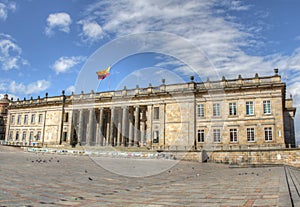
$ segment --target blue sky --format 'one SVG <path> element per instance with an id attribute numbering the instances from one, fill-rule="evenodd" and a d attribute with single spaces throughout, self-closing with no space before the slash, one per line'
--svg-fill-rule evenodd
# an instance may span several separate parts
<path id="1" fill-rule="evenodd" d="M 134 0 L 114 1 L 76 0 L 0 0 L 0 94 L 7 93 L 11 96 L 21 98 L 42 96 L 47 92 L 51 95 L 59 95 L 63 89 L 68 93 L 78 90 L 80 77 L 87 71 L 93 74 L 83 81 L 94 82 L 92 90 L 111 90 L 122 88 L 125 84 L 129 88 L 136 85 L 145 86 L 150 82 L 154 85 L 159 84 L 160 78 L 165 78 L 168 83 L 183 81 L 187 81 L 190 75 L 195 75 L 198 81 L 209 75 L 216 79 L 224 75 L 229 78 L 236 78 L 238 73 L 245 77 L 253 77 L 256 72 L 262 75 L 273 75 L 273 69 L 278 67 L 283 81 L 287 82 L 287 94 L 293 94 L 294 104 L 297 108 L 300 104 L 300 38 L 299 10 L 300 4 L 299 0 L 260 0 L 242 1 L 234 0 L 188 1 Z M 107 67 L 112 65 L 111 76 L 103 81 L 100 85 L 94 72 Z M 137 50 L 117 58 L 115 51 L 124 51 L 134 45 L 142 47 L 144 43 L 147 50 Z M 161 40 L 164 33 L 174 35 L 179 41 L 168 41 L 166 45 Z M 148 32 L 158 33 L 157 39 L 142 39 L 146 35 L 133 36 L 137 34 L 144 34 Z M 107 58 L 98 58 L 95 64 L 91 64 L 100 52 L 108 54 Z M 116 39 L 123 40 L 126 36 L 127 45 L 118 46 Z M 113 42 L 112 50 L 108 51 L 106 46 Z M 298 114 L 296 120 L 296 126 L 300 120 Z M 109 56 L 116 56 L 110 60 Z M 300 128 L 296 129 L 300 135 Z M 169 40 L 173 38 L 167 35 Z"/>

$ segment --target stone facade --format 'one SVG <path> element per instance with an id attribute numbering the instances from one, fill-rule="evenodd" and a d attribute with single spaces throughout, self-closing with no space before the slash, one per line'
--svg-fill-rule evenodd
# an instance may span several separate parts
<path id="1" fill-rule="evenodd" d="M 7 108 L 9 104 L 8 96 L 9 95 L 5 94 L 3 99 L 0 99 L 0 140 L 4 140 L 5 138 L 5 134 L 7 118 Z"/>
<path id="2" fill-rule="evenodd" d="M 106 92 L 73 94 L 65 97 L 64 91 L 61 96 L 40 98 L 28 100 L 18 100 L 10 103 L 8 114 L 6 142 L 35 142 L 43 144 L 77 144 L 93 146 L 102 146 L 147 147 L 151 149 L 166 149 L 173 150 L 204 149 L 209 150 L 254 148 L 284 148 L 288 146 L 295 147 L 294 125 L 293 121 L 296 109 L 292 105 L 292 99 L 285 99 L 285 91 L 286 85 L 282 81 L 276 69 L 273 76 L 260 77 L 256 74 L 254 78 L 243 78 L 239 75 L 237 79 L 226 80 L 224 76 L 221 81 L 194 82 L 193 76 L 189 83 L 166 85 L 163 79 L 161 86 L 142 88 L 128 89 Z"/>

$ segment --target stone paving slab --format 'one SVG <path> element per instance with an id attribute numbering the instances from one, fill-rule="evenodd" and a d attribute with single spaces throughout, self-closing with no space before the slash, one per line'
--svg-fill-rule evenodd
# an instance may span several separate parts
<path id="1" fill-rule="evenodd" d="M 285 180 L 283 167 L 245 168 L 230 168 L 226 165 L 218 164 L 163 160 L 148 160 L 144 162 L 140 160 L 101 158 L 93 159 L 87 156 L 73 155 L 62 155 L 25 152 L 11 148 L 0 146 L 0 206 L 152 206 L 274 206 L 291 206 Z M 111 172 L 116 169 L 120 170 L 126 169 L 123 175 L 121 170 L 116 173 Z M 154 168 L 159 170 L 150 175 L 146 172 L 153 172 Z M 104 167 L 100 163 L 106 163 Z"/>

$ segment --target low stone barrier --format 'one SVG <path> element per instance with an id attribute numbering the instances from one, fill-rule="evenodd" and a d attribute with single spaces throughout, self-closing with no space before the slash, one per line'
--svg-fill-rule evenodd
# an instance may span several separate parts
<path id="1" fill-rule="evenodd" d="M 291 149 L 270 149 L 248 150 L 230 150 L 208 151 L 206 152 L 210 162 L 223 163 L 242 166 L 243 165 L 264 165 L 271 164 L 288 165 L 296 167 L 300 167 L 300 148 L 293 148 Z"/>
<path id="2" fill-rule="evenodd" d="M 24 150 L 28 152 L 41 153 L 52 153 L 70 155 L 78 155 L 99 156 L 104 157 L 125 158 L 130 158 L 149 159 L 176 159 L 176 158 L 172 152 L 134 152 L 114 151 L 93 150 L 77 150 L 49 148 L 40 148 L 28 147 L 24 147 Z"/>
<path id="3" fill-rule="evenodd" d="M 25 147 L 24 150 L 29 152 L 44 153 L 53 153 L 69 155 L 77 155 L 98 156 L 102 157 L 125 158 L 150 159 L 163 159 L 182 160 L 202 162 L 208 162 L 221 163 L 235 165 L 239 166 L 254 165 L 268 165 L 272 164 L 279 165 L 288 165 L 296 167 L 300 167 L 300 148 L 288 149 L 259 149 L 237 150 L 217 150 L 187 151 L 161 151 L 157 152 L 155 151 L 135 152 L 99 150 L 89 150 L 67 149 L 43 148 Z"/>

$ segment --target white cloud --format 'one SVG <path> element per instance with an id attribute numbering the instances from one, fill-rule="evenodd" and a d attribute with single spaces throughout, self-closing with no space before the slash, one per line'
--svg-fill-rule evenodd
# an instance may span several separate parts
<path id="1" fill-rule="evenodd" d="M 227 6 L 229 10 L 239 11 L 243 11 L 247 10 L 252 6 L 250 5 L 245 5 L 241 2 L 243 1 L 235 0 L 224 0 L 219 3 L 224 4 L 222 5 Z"/>
<path id="2" fill-rule="evenodd" d="M 43 91 L 44 91 L 49 88 L 51 84 L 50 81 L 44 80 L 38 80 L 38 81 L 30 83 L 31 84 L 26 85 L 22 83 L 17 83 L 14 81 L 11 82 L 9 86 L 9 91 L 14 94 L 24 94 L 29 95 L 34 94 L 38 94 Z"/>
<path id="3" fill-rule="evenodd" d="M 25 93 L 26 91 L 26 87 L 23 83 L 19 83 L 19 84 L 14 81 L 12 81 L 9 87 L 10 92 L 15 93 Z"/>
<path id="4" fill-rule="evenodd" d="M 203 74 L 203 70 L 215 70 L 214 74 L 218 73 L 227 77 L 236 77 L 239 73 L 245 76 L 251 77 L 256 73 L 263 75 L 268 75 L 273 74 L 273 68 L 279 67 L 280 71 L 287 70 L 300 70 L 300 49 L 295 51 L 291 56 L 285 56 L 278 53 L 265 56 L 256 56 L 247 54 L 243 49 L 245 47 L 255 50 L 259 47 L 263 46 L 263 40 L 258 39 L 263 28 L 259 24 L 249 25 L 242 24 L 237 21 L 235 17 L 226 12 L 232 10 L 239 12 L 243 11 L 250 10 L 252 6 L 241 1 L 235 0 L 228 0 L 220 2 L 216 0 L 208 1 L 182 1 L 178 0 L 168 1 L 155 0 L 147 1 L 123 0 L 125 1 L 112 1 L 98 2 L 89 6 L 86 10 L 86 20 L 81 21 L 94 21 L 101 22 L 103 33 L 118 37 L 135 33 L 151 31 L 157 31 L 175 34 L 184 38 L 204 53 L 202 54 L 191 54 L 180 43 L 172 42 L 167 42 L 162 45 L 155 45 L 159 50 L 159 47 L 163 48 L 176 54 L 183 59 L 185 63 L 195 63 L 192 65 L 199 65 L 196 69 L 198 74 Z M 174 65 L 174 69 L 186 75 L 190 75 L 196 73 L 179 61 L 169 60 L 164 59 L 158 66 Z M 257 10 L 257 18 L 264 18 Z"/>
<path id="5" fill-rule="evenodd" d="M 167 1 L 156 0 L 146 1 L 123 0 L 125 1 L 112 1 L 98 2 L 89 6 L 86 10 L 86 17 L 82 22 L 94 21 L 101 22 L 102 33 L 117 37 L 125 36 L 129 34 L 153 31 L 165 32 L 178 35 L 188 40 L 206 54 L 206 62 L 210 61 L 213 68 L 222 69 L 226 66 L 226 71 L 233 72 L 232 67 L 236 68 L 236 62 L 238 59 L 242 62 L 248 58 L 256 65 L 259 58 L 249 56 L 239 48 L 243 46 L 256 43 L 255 36 L 249 33 L 248 29 L 237 23 L 230 21 L 229 15 L 223 15 L 226 9 L 239 11 L 249 9 L 250 5 L 245 5 L 240 1 L 233 0 L 224 2 L 220 6 L 220 2 L 215 0 L 209 1 L 183 1 L 179 0 Z M 199 70 L 208 66 L 203 64 L 203 60 L 196 55 L 192 55 L 175 42 L 171 43 L 167 42 L 162 45 L 157 45 L 157 47 L 166 48 L 170 51 L 175 51 L 188 62 L 192 62 L 199 66 Z M 188 67 L 182 67 L 182 62 L 177 69 L 187 74 L 192 73 Z M 214 7 L 218 7 L 222 16 L 217 13 Z M 259 31 L 259 29 L 252 27 L 252 31 Z M 248 66 L 245 70 L 249 70 Z"/>
<path id="6" fill-rule="evenodd" d="M 53 70 L 56 71 L 56 74 L 63 73 L 67 72 L 69 70 L 76 65 L 82 63 L 86 58 L 82 56 L 73 56 L 71 57 L 61 57 L 57 60 L 55 62 L 52 67 Z"/>
<path id="7" fill-rule="evenodd" d="M 16 44 L 14 39 L 9 35 L 3 34 L 0 33 L 0 63 L 1 67 L 3 70 L 7 70 L 16 69 L 20 67 L 20 65 L 26 65 L 29 63 L 21 57 L 22 49 Z"/>
<path id="8" fill-rule="evenodd" d="M 6 7 L 3 3 L 0 3 L 0 19 L 2 20 L 6 20 L 7 16 L 7 12 Z"/>
<path id="9" fill-rule="evenodd" d="M 4 83 L 0 83 L 0 91 L 5 91 L 6 89 L 6 84 Z"/>
<path id="10" fill-rule="evenodd" d="M 9 101 L 12 97 L 14 99 L 12 100 L 17 100 L 18 97 L 19 99 L 19 97 L 13 94 L 7 94 L 8 96 Z M 0 95 L 0 99 L 4 98 L 4 95 L 7 95 L 3 93 L 1 94 Z"/>
<path id="11" fill-rule="evenodd" d="M 74 85 L 72 85 L 70 86 L 66 89 L 67 94 L 68 93 L 76 92 L 75 91 L 76 89 Z"/>
<path id="12" fill-rule="evenodd" d="M 30 94 L 39 92 L 44 91 L 50 87 L 51 83 L 49 81 L 43 80 L 38 80 L 38 81 L 31 83 L 28 85 L 27 84 L 26 90 L 26 94 Z"/>
<path id="13" fill-rule="evenodd" d="M 67 33 L 69 33 L 70 29 L 70 25 L 72 22 L 70 15 L 67 13 L 61 12 L 63 13 L 58 13 L 50 14 L 47 19 L 47 25 L 45 29 L 45 31 L 46 35 L 50 36 L 54 34 L 53 30 L 56 28 L 60 31 Z"/>
<path id="14" fill-rule="evenodd" d="M 82 24 L 82 31 L 81 36 L 82 36 L 84 41 L 89 42 L 93 42 L 103 38 L 104 36 L 104 32 L 102 28 L 97 22 L 93 21 L 92 22 L 86 21 L 80 21 L 79 24 Z"/>
<path id="15" fill-rule="evenodd" d="M 0 2 L 0 20 L 4 21 L 6 20 L 8 16 L 8 12 L 10 11 L 14 12 L 16 9 L 16 3 L 12 2 L 10 2 L 6 4 Z"/>

